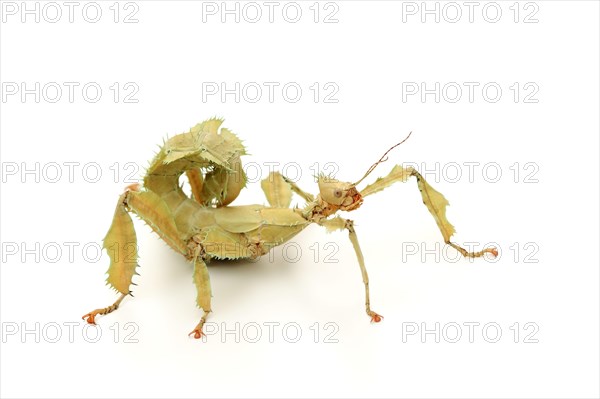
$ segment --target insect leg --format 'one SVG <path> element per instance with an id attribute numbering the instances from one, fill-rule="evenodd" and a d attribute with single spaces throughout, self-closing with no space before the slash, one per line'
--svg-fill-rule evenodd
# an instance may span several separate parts
<path id="1" fill-rule="evenodd" d="M 424 178 L 415 170 L 411 168 L 411 175 L 416 177 L 418 186 L 422 196 L 423 202 L 426 206 L 434 218 L 443 236 L 445 243 L 459 251 L 464 257 L 469 257 L 474 258 L 483 256 L 486 253 L 490 253 L 497 257 L 498 254 L 496 248 L 486 248 L 477 252 L 470 252 L 458 245 L 450 241 L 451 236 L 455 233 L 455 229 L 446 218 L 445 213 L 445 208 L 449 203 L 444 196 L 428 184 Z"/>
<path id="2" fill-rule="evenodd" d="M 95 316 L 104 315 L 112 312 L 117 309 L 125 296 L 131 293 L 129 288 L 132 283 L 133 275 L 137 274 L 136 270 L 137 264 L 137 240 L 132 220 L 128 212 L 130 211 L 136 214 L 145 222 L 168 244 L 175 250 L 185 255 L 188 251 L 187 245 L 180 237 L 170 210 L 159 196 L 150 191 L 138 191 L 133 187 L 127 189 L 120 197 L 115 212 L 111 226 L 103 241 L 103 247 L 107 250 L 110 260 L 107 282 L 110 286 L 122 294 L 120 298 L 112 305 L 106 308 L 97 309 L 83 316 L 89 324 L 95 324 Z"/>
<path id="3" fill-rule="evenodd" d="M 292 199 L 292 192 L 294 192 L 303 198 L 306 202 L 312 202 L 314 199 L 312 195 L 303 191 L 292 181 L 278 172 L 270 172 L 269 176 L 261 181 L 261 186 L 269 203 L 272 207 L 283 208 L 289 207 Z"/>
<path id="4" fill-rule="evenodd" d="M 310 202 L 314 201 L 314 196 L 311 194 L 306 192 L 301 189 L 292 181 L 288 178 L 286 176 L 282 175 L 283 179 L 291 186 L 292 191 L 304 199 L 307 203 Z"/>
<path id="5" fill-rule="evenodd" d="M 194 334 L 194 338 L 197 339 L 201 338 L 204 334 L 202 329 L 208 315 L 211 311 L 211 291 L 210 280 L 207 266 L 202 257 L 202 248 L 200 244 L 197 244 L 193 261 L 194 265 L 193 279 L 197 289 L 197 294 L 196 303 L 203 311 L 203 315 L 200 320 L 200 321 L 194 329 L 189 335 Z"/>
<path id="6" fill-rule="evenodd" d="M 355 250 L 361 271 L 364 285 L 365 287 L 365 300 L 366 312 L 371 318 L 371 322 L 380 322 L 383 317 L 370 309 L 369 281 L 368 275 L 364 261 L 363 255 L 359 245 L 357 235 L 353 226 L 353 221 L 349 220 L 346 220 L 346 228 L 349 232 L 349 237 Z"/>
<path id="7" fill-rule="evenodd" d="M 261 182 L 261 187 L 271 207 L 280 208 L 288 208 L 290 205 L 292 197 L 292 192 L 290 184 L 286 182 L 282 175 L 278 172 L 270 172 L 267 178 L 263 179 Z"/>
<path id="8" fill-rule="evenodd" d="M 105 315 L 114 311 L 118 309 L 119 306 L 122 301 L 128 294 L 121 294 L 121 295 L 117 301 L 112 305 L 108 307 L 104 308 L 97 309 L 83 316 L 82 319 L 86 320 L 89 324 L 96 324 L 95 321 L 95 317 L 98 315 Z"/>
<path id="9" fill-rule="evenodd" d="M 130 294 L 129 288 L 132 283 L 133 275 L 137 274 L 136 270 L 137 264 L 137 240 L 132 220 L 128 213 L 126 205 L 128 190 L 120 196 L 111 225 L 103 241 L 103 247 L 107 250 L 110 260 L 110 265 L 108 271 L 107 283 L 121 294 L 118 300 L 112 305 L 108 307 L 97 309 L 88 313 L 82 317 L 90 324 L 95 324 L 95 317 L 98 315 L 104 315 L 112 312 L 117 309 L 126 295 Z"/>
<path id="10" fill-rule="evenodd" d="M 446 207 L 450 204 L 447 200 L 441 193 L 436 190 L 412 167 L 405 168 L 397 164 L 386 177 L 380 178 L 374 183 L 364 188 L 361 192 L 363 197 L 376 193 L 397 182 L 406 182 L 411 175 L 416 178 L 418 187 L 422 197 L 422 201 L 434 218 L 444 239 L 444 242 L 457 250 L 464 256 L 473 258 L 482 256 L 486 253 L 490 253 L 497 257 L 498 253 L 496 248 L 486 248 L 481 251 L 475 252 L 470 252 L 450 240 L 451 236 L 455 233 L 455 227 L 446 219 Z"/>
<path id="11" fill-rule="evenodd" d="M 353 225 L 353 221 L 341 218 L 342 217 L 337 217 L 319 223 L 324 226 L 330 231 L 341 229 L 346 229 L 349 233 L 349 237 L 355 251 L 361 271 L 363 281 L 365 288 L 365 300 L 366 312 L 371 318 L 371 322 L 380 322 L 384 317 L 370 309 L 369 279 L 362 252 L 360 248 L 356 232 Z"/>

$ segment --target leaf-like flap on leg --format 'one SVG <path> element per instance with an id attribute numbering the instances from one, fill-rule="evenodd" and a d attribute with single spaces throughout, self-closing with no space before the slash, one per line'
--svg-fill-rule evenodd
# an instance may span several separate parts
<path id="1" fill-rule="evenodd" d="M 385 177 L 379 178 L 373 183 L 369 185 L 362 190 L 359 191 L 363 197 L 376 193 L 388 187 L 397 182 L 406 182 L 413 172 L 413 168 L 404 168 L 400 165 L 395 165 L 389 174 Z"/>
<path id="2" fill-rule="evenodd" d="M 416 172 L 414 172 L 415 176 L 417 177 L 418 187 L 421 193 L 423 201 L 434 218 L 444 238 L 445 242 L 449 242 L 451 237 L 455 232 L 455 227 L 446 219 L 446 206 L 450 205 L 445 197 L 426 182 L 422 176 Z"/>
<path id="3" fill-rule="evenodd" d="M 196 257 L 194 265 L 193 280 L 196 286 L 197 290 L 197 305 L 201 308 L 206 312 L 211 312 L 211 291 L 210 280 L 207 266 L 205 262 L 200 257 Z"/>
<path id="4" fill-rule="evenodd" d="M 455 233 L 455 229 L 451 223 L 446 219 L 446 207 L 449 203 L 443 195 L 430 186 L 420 174 L 413 167 L 404 168 L 400 165 L 395 165 L 390 173 L 386 176 L 377 180 L 360 191 L 361 195 L 365 197 L 380 191 L 388 187 L 397 182 L 406 182 L 410 176 L 414 175 L 417 179 L 418 187 L 421 193 L 423 201 L 434 218 L 443 236 L 445 242 L 449 242 L 451 236 Z"/>
<path id="5" fill-rule="evenodd" d="M 290 205 L 292 197 L 292 191 L 289 183 L 287 183 L 279 172 L 270 172 L 267 178 L 263 179 L 261 182 L 261 187 L 265 194 L 270 205 L 277 208 L 288 208 Z"/>
<path id="6" fill-rule="evenodd" d="M 324 221 L 319 224 L 324 225 L 322 226 L 326 227 L 327 232 L 332 232 L 338 230 L 342 230 L 346 228 L 346 219 L 344 219 L 338 216 L 335 217 Z"/>
<path id="7" fill-rule="evenodd" d="M 110 265 L 108 271 L 107 283 L 121 293 L 126 294 L 130 292 L 129 288 L 137 265 L 137 240 L 132 220 L 122 203 L 122 196 L 117 206 L 110 228 L 103 241 L 103 248 L 105 248 L 110 258 Z"/>

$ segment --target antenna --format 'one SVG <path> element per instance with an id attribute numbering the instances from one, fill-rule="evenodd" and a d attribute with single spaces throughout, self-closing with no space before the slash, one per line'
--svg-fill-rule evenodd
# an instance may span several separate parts
<path id="1" fill-rule="evenodd" d="M 383 154 L 381 158 L 370 167 L 365 174 L 360 180 L 353 184 L 353 186 L 356 186 L 366 178 L 380 163 L 387 161 L 387 154 L 392 150 L 403 143 L 411 136 L 412 132 L 412 130 L 407 136 L 407 137 L 400 142 L 391 147 Z"/>

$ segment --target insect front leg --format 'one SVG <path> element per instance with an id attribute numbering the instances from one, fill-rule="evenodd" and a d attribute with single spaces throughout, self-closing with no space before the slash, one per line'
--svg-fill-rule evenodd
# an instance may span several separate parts
<path id="1" fill-rule="evenodd" d="M 290 206 L 292 197 L 292 192 L 294 192 L 304 199 L 307 202 L 311 202 L 315 199 L 312 194 L 307 193 L 301 189 L 292 181 L 279 172 L 270 172 L 267 178 L 263 179 L 261 182 L 261 186 L 270 205 L 277 208 L 287 208 Z"/>
<path id="2" fill-rule="evenodd" d="M 281 175 L 284 180 L 289 184 L 293 192 L 294 192 L 301 197 L 308 203 L 314 201 L 314 197 L 312 194 L 308 193 L 303 190 L 294 182 L 290 180 L 290 179 L 283 175 Z"/>
<path id="3" fill-rule="evenodd" d="M 379 179 L 374 183 L 364 188 L 361 193 L 363 197 L 376 193 L 388 187 L 397 182 L 405 182 L 411 177 L 416 177 L 418 188 L 421 194 L 423 203 L 428 209 L 435 220 L 444 239 L 444 242 L 457 250 L 464 256 L 473 258 L 480 257 L 488 252 L 497 257 L 498 253 L 496 248 L 484 248 L 483 250 L 475 252 L 470 252 L 450 240 L 455 231 L 454 226 L 446 219 L 446 208 L 449 204 L 448 200 L 439 192 L 432 187 L 415 169 L 411 167 L 405 168 L 397 164 L 388 175 Z"/>
<path id="4" fill-rule="evenodd" d="M 356 232 L 353 225 L 353 221 L 341 218 L 342 217 L 336 217 L 319 223 L 324 226 L 330 231 L 341 229 L 346 229 L 349 233 L 349 237 L 355 251 L 361 271 L 363 281 L 365 289 L 365 306 L 367 315 L 371 317 L 371 322 L 380 322 L 384 317 L 371 310 L 370 305 L 369 280 L 368 275 L 364 261 L 364 258 L 359 244 Z"/>

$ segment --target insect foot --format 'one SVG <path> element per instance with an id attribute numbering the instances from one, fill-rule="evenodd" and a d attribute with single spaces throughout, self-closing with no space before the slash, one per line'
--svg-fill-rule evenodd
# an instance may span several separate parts
<path id="1" fill-rule="evenodd" d="M 369 314 L 371 317 L 371 323 L 376 322 L 374 323 L 378 323 L 382 321 L 384 317 L 376 313 L 371 311 L 371 313 Z"/>
<path id="2" fill-rule="evenodd" d="M 196 328 L 191 332 L 187 335 L 189 336 L 193 334 L 195 339 L 199 339 L 203 336 L 205 336 L 205 335 L 202 330 L 202 328 Z"/>
<path id="3" fill-rule="evenodd" d="M 100 313 L 98 311 L 98 310 L 95 311 L 82 316 L 83 321 L 84 319 L 89 324 L 96 324 L 95 321 L 95 316 Z"/>
<path id="4" fill-rule="evenodd" d="M 189 337 L 193 334 L 195 339 L 199 339 L 206 335 L 204 334 L 202 329 L 204 324 L 206 321 L 207 316 L 209 312 L 205 311 L 200 321 L 193 331 L 188 334 Z"/>
<path id="5" fill-rule="evenodd" d="M 87 321 L 87 323 L 92 324 L 96 324 L 95 321 L 95 317 L 98 315 L 105 315 L 114 311 L 117 310 L 121 302 L 127 294 L 122 294 L 120 298 L 112 305 L 108 307 L 99 309 L 97 309 L 83 316 L 82 315 L 82 319 Z"/>

